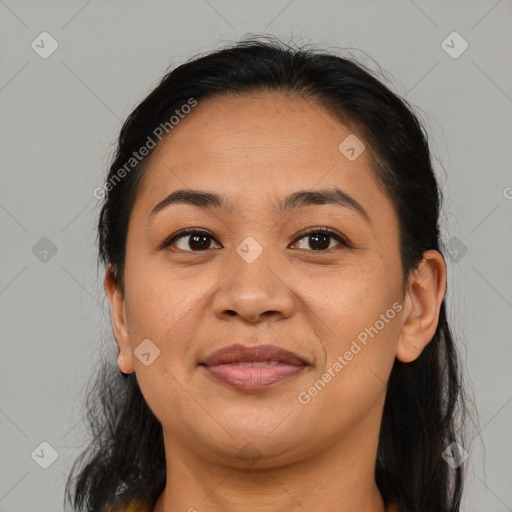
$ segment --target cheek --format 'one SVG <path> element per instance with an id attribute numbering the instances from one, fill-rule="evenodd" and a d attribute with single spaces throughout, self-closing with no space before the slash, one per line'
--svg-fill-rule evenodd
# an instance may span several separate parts
<path id="1" fill-rule="evenodd" d="M 387 379 L 394 360 L 395 348 L 400 326 L 399 316 L 402 306 L 400 302 L 400 279 L 399 272 L 383 265 L 384 260 L 377 257 L 374 262 L 338 272 L 335 278 L 324 279 L 321 286 L 314 289 L 315 293 L 310 292 L 308 301 L 315 314 L 311 320 L 315 325 L 315 333 L 322 344 L 325 358 L 321 372 L 331 372 L 325 376 L 333 393 L 340 393 L 349 397 L 363 391 L 370 394 L 380 391 L 380 387 Z"/>
<path id="2" fill-rule="evenodd" d="M 310 413 L 322 417 L 325 429 L 345 429 L 361 420 L 369 410 L 384 400 L 387 382 L 395 357 L 395 347 L 399 329 L 399 313 L 401 306 L 397 301 L 392 301 L 384 295 L 376 295 L 375 289 L 365 293 L 361 292 L 340 296 L 339 307 L 331 310 L 334 320 L 330 325 L 324 316 L 318 326 L 319 330 L 323 329 L 321 339 L 325 355 L 325 359 L 312 377 L 307 387 L 303 389 L 302 402 L 309 400 Z"/>
<path id="3" fill-rule="evenodd" d="M 169 338 L 174 338 L 179 331 L 190 322 L 189 318 L 195 314 L 195 306 L 204 296 L 208 288 L 208 280 L 206 275 L 203 280 L 195 278 L 189 274 L 188 278 L 183 280 L 176 276 L 176 273 L 168 270 L 155 268 L 149 270 L 135 267 L 131 269 L 127 268 L 126 279 L 127 284 L 126 293 L 127 320 L 131 333 L 159 340 L 163 343 Z"/>
<path id="4" fill-rule="evenodd" d="M 299 286 L 305 290 L 304 296 L 309 308 L 313 310 L 321 322 L 332 329 L 331 335 L 335 335 L 341 342 L 354 335 L 359 331 L 374 324 L 381 314 L 391 307 L 397 296 L 396 293 L 397 287 L 393 284 L 395 279 L 390 272 L 385 278 L 385 272 L 375 265 L 370 264 L 340 268 L 339 272 L 334 271 L 325 276 L 313 278 Z"/>

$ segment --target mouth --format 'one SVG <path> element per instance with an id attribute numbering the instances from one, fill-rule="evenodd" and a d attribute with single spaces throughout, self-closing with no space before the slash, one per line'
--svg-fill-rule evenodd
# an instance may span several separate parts
<path id="1" fill-rule="evenodd" d="M 310 365 L 303 359 L 294 353 L 272 345 L 262 345 L 250 347 L 237 344 L 222 349 L 212 354 L 199 364 L 214 378 L 234 388 L 246 390 L 255 390 L 264 389 L 294 377 L 299 374 Z"/>

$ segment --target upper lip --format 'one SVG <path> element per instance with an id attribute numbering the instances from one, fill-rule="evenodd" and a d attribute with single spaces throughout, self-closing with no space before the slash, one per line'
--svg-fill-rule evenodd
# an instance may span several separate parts
<path id="1" fill-rule="evenodd" d="M 208 366 L 231 363 L 242 362 L 260 362 L 272 360 L 295 365 L 307 365 L 308 363 L 294 353 L 277 346 L 265 344 L 263 345 L 247 346 L 239 344 L 234 344 L 216 351 L 211 354 L 204 360 L 200 364 Z"/>

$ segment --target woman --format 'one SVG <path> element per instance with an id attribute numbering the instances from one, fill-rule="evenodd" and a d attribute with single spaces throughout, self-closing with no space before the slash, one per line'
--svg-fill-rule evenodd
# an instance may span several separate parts
<path id="1" fill-rule="evenodd" d="M 463 465 L 452 461 L 463 424 L 464 408 L 457 354 L 446 316 L 445 298 L 447 277 L 438 224 L 441 197 L 431 163 L 426 134 L 408 105 L 354 61 L 312 50 L 295 49 L 268 38 L 254 38 L 191 60 L 171 71 L 126 120 L 104 189 L 96 191 L 105 196 L 99 220 L 100 259 L 106 266 L 104 285 L 110 304 L 121 376 L 106 362 L 88 402 L 93 441 L 77 463 L 88 456 L 73 484 L 70 476 L 66 490 L 76 510 L 183 511 L 385 511 L 458 512 L 462 495 Z"/>

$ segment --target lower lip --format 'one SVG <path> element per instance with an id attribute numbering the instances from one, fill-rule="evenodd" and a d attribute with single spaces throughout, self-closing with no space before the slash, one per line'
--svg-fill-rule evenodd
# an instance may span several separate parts
<path id="1" fill-rule="evenodd" d="M 258 390 L 266 388 L 278 382 L 281 382 L 295 376 L 307 366 L 303 365 L 293 365 L 285 363 L 280 363 L 274 366 L 253 367 L 255 366 L 240 367 L 234 364 L 224 364 L 209 366 L 203 366 L 209 373 L 219 380 L 235 388 L 247 390 Z"/>

